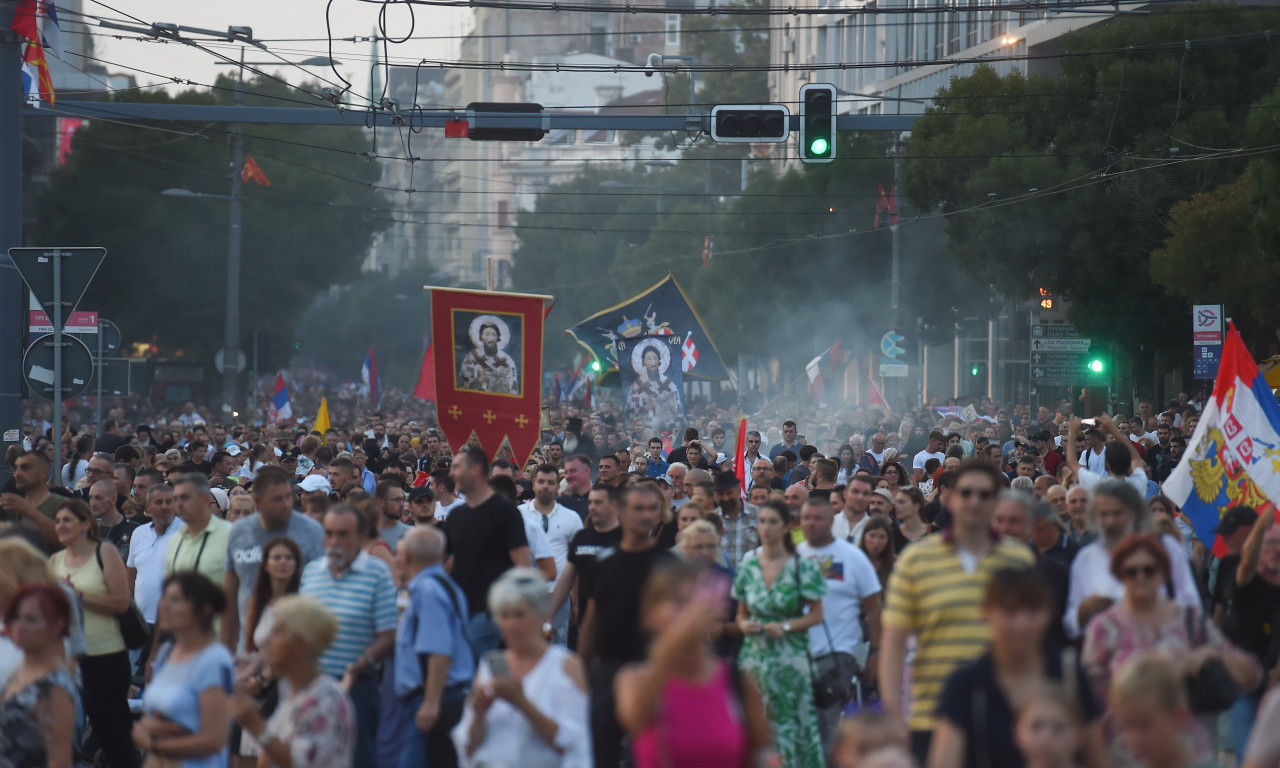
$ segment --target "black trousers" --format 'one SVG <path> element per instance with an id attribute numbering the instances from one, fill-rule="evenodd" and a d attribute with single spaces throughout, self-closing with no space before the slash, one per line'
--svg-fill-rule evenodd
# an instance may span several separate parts
<path id="1" fill-rule="evenodd" d="M 910 733 L 910 750 L 915 758 L 919 765 L 926 765 L 931 745 L 932 731 L 922 731 L 912 730 Z"/>
<path id="2" fill-rule="evenodd" d="M 132 673 L 128 652 L 122 651 L 116 653 L 86 657 L 79 661 L 83 684 L 83 707 L 98 743 L 110 768 L 138 768 L 139 757 L 132 741 L 133 722 L 127 699 Z"/>
<path id="3" fill-rule="evenodd" d="M 451 735 L 452 730 L 462 718 L 465 706 L 465 697 L 452 701 L 441 701 L 440 714 L 435 724 L 427 735 L 428 768 L 458 768 L 458 758 Z"/>
<path id="4" fill-rule="evenodd" d="M 616 717 L 616 704 L 613 685 L 617 672 L 627 661 L 600 658 L 593 660 L 589 670 L 590 710 L 594 760 L 595 768 L 618 768 L 623 756 L 623 743 L 625 734 Z"/>

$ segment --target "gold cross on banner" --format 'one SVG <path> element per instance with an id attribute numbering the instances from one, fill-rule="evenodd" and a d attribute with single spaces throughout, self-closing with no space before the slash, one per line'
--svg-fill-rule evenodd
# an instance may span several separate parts
<path id="1" fill-rule="evenodd" d="M 496 413 L 495 415 L 491 409 L 484 412 L 483 417 L 490 426 L 497 418 Z"/>
<path id="2" fill-rule="evenodd" d="M 514 419 L 518 426 L 523 429 L 528 425 L 529 419 L 522 414 Z"/>
<path id="3" fill-rule="evenodd" d="M 462 415 L 462 411 L 458 406 L 454 405 L 448 411 L 449 415 L 456 420 Z"/>

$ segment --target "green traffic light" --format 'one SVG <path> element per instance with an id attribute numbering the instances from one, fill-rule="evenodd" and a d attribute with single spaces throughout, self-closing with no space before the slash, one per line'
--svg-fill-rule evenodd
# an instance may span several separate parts
<path id="1" fill-rule="evenodd" d="M 978 376 L 979 374 L 979 367 L 975 364 L 971 369 L 971 375 L 974 376 Z"/>
<path id="2" fill-rule="evenodd" d="M 1089 369 L 1094 373 L 1101 373 L 1104 369 L 1104 362 L 1100 359 L 1092 359 L 1089 364 Z"/>
<path id="3" fill-rule="evenodd" d="M 593 372 L 599 372 L 601 369 L 601 364 L 597 361 L 592 361 L 591 368 Z"/>
<path id="4" fill-rule="evenodd" d="M 811 154 L 819 156 L 825 155 L 828 151 L 830 147 L 828 140 L 823 137 L 817 137 L 811 141 L 809 148 Z"/>

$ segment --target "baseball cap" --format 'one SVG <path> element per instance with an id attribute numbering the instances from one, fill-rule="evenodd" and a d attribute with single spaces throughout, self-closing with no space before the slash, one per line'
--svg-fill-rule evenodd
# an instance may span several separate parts
<path id="1" fill-rule="evenodd" d="M 301 452 L 299 448 L 292 448 L 283 452 L 280 457 L 281 462 L 292 460 L 295 461 L 299 458 Z"/>
<path id="2" fill-rule="evenodd" d="M 408 499 L 410 503 L 423 499 L 434 500 L 434 495 L 430 489 L 426 487 L 411 487 L 408 494 Z"/>
<path id="3" fill-rule="evenodd" d="M 1253 526 L 1259 516 L 1253 508 L 1246 506 L 1236 506 L 1229 509 L 1222 516 L 1218 525 L 1213 529 L 1215 533 L 1225 536 L 1229 536 L 1241 528 Z"/>
<path id="4" fill-rule="evenodd" d="M 233 442 L 229 442 L 224 447 L 224 449 L 229 455 L 234 457 L 239 455 L 242 451 L 239 445 Z"/>
<path id="5" fill-rule="evenodd" d="M 879 495 L 886 499 L 891 503 L 895 502 L 893 492 L 886 488 L 879 488 L 874 491 L 875 495 Z"/>
<path id="6" fill-rule="evenodd" d="M 301 491 L 309 493 L 319 491 L 331 494 L 332 490 L 329 480 L 319 475 L 307 475 L 298 485 Z"/>

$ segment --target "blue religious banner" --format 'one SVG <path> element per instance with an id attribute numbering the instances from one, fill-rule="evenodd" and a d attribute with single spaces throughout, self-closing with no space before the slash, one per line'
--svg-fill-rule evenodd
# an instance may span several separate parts
<path id="1" fill-rule="evenodd" d="M 669 273 L 663 280 L 640 294 L 591 316 L 566 331 L 608 370 L 622 371 L 627 367 L 616 347 L 623 341 L 638 341 L 642 336 L 669 335 L 679 337 L 679 345 L 672 345 L 679 363 L 676 367 L 684 376 L 708 380 L 721 380 L 729 378 L 724 364 L 699 316 L 675 278 Z"/>
<path id="2" fill-rule="evenodd" d="M 683 376 L 679 363 L 682 338 L 673 334 L 650 335 L 618 340 L 615 347 L 619 362 L 620 384 L 625 395 L 624 414 L 629 425 L 640 419 L 654 433 L 680 434 L 687 425 L 683 393 Z"/>

